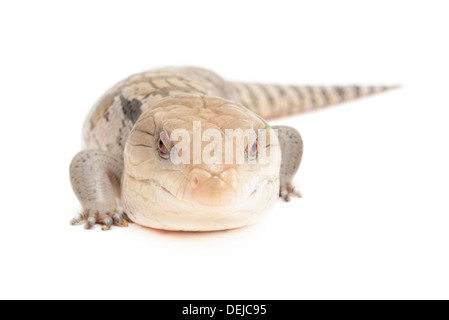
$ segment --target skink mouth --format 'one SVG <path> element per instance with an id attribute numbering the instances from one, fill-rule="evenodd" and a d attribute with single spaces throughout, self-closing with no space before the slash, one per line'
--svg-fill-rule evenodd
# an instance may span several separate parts
<path id="1" fill-rule="evenodd" d="M 159 185 L 158 187 L 159 187 L 164 191 L 173 197 L 176 198 L 176 196 L 171 193 L 168 189 L 164 187 Z"/>
<path id="2" fill-rule="evenodd" d="M 179 201 L 185 202 L 191 205 L 197 205 L 207 207 L 225 207 L 233 204 L 236 200 L 238 198 L 235 192 L 231 191 L 226 194 L 220 194 L 219 198 L 212 201 L 205 196 L 193 198 L 189 201 L 184 200 L 179 198 L 173 194 L 170 190 L 163 186 L 155 180 L 145 180 L 144 182 L 151 184 L 157 188 L 162 190 L 169 195 L 175 199 Z M 245 200 L 249 200 L 255 196 L 268 182 L 268 180 L 262 180 L 256 187 L 249 195 Z"/>
<path id="3" fill-rule="evenodd" d="M 268 180 L 262 180 L 257 186 L 254 190 L 250 195 L 249 198 L 251 198 L 253 196 L 262 188 L 268 183 Z"/>

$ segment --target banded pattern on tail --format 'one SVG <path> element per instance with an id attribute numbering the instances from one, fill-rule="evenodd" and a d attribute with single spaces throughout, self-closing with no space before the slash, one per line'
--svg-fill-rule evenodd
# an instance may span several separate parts
<path id="1" fill-rule="evenodd" d="M 232 82 L 228 84 L 234 89 L 236 100 L 264 118 L 268 119 L 301 113 L 348 101 L 373 94 L 396 88 L 395 86 L 296 86 L 291 86 L 253 83 Z"/>

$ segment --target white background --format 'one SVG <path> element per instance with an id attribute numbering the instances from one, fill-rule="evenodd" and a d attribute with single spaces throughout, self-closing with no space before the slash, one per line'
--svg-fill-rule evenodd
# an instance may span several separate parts
<path id="1" fill-rule="evenodd" d="M 0 5 L 1 170 L 0 271 L 0 298 L 128 298 L 193 299 L 200 298 L 373 299 L 449 298 L 449 246 L 448 56 L 448 6 L 446 1 L 219 1 L 79 1 L 70 3 L 61 1 L 2 1 Z M 104 232 L 98 226 L 89 232 L 67 223 L 81 209 L 69 183 L 68 168 L 72 157 L 80 148 L 81 125 L 91 106 L 107 88 L 130 74 L 157 67 L 172 65 L 194 65 L 210 68 L 230 80 L 269 82 L 292 84 L 402 84 L 401 89 L 320 111 L 274 122 L 294 126 L 302 133 L 305 144 L 304 161 L 295 180 L 305 197 L 290 203 L 279 203 L 262 223 L 240 230 L 210 233 L 181 233 L 157 231 L 136 226 Z"/>

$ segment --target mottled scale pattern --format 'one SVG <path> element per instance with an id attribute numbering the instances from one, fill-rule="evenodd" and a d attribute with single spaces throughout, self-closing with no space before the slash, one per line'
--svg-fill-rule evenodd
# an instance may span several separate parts
<path id="1" fill-rule="evenodd" d="M 167 68 L 134 75 L 120 82 L 108 91 L 97 103 L 88 116 L 83 129 L 85 148 L 90 149 L 96 148 L 110 152 L 117 155 L 121 155 L 124 149 L 124 144 L 130 131 L 140 115 L 160 100 L 186 93 L 221 97 L 229 100 L 236 101 L 267 120 L 317 109 L 387 90 L 393 87 L 379 86 L 297 86 L 234 82 L 228 82 L 209 70 L 191 67 Z"/>

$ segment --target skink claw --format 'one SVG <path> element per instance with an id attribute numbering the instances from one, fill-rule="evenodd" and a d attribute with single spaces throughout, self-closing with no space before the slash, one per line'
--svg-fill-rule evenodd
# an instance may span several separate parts
<path id="1" fill-rule="evenodd" d="M 75 225 L 85 221 L 84 228 L 87 230 L 92 228 L 96 224 L 102 224 L 102 231 L 110 230 L 113 225 L 124 227 L 128 227 L 128 218 L 124 212 L 113 212 L 115 213 L 107 212 L 103 212 L 95 211 L 87 209 L 81 213 L 77 214 L 70 222 L 71 225 Z"/>
<path id="2" fill-rule="evenodd" d="M 120 211 L 113 215 L 113 218 L 116 225 L 124 227 L 128 227 L 128 218 L 124 212 Z"/>
<path id="3" fill-rule="evenodd" d="M 86 230 L 91 228 L 96 222 L 96 218 L 94 216 L 90 216 L 87 220 L 85 226 L 84 224 L 84 229 L 86 229 Z"/>
<path id="4" fill-rule="evenodd" d="M 289 183 L 285 184 L 287 185 L 281 185 L 280 190 L 280 197 L 284 199 L 286 202 L 290 202 L 291 201 L 291 197 L 295 197 L 300 198 L 302 197 L 302 195 L 298 188 L 297 188 L 293 186 Z"/>

